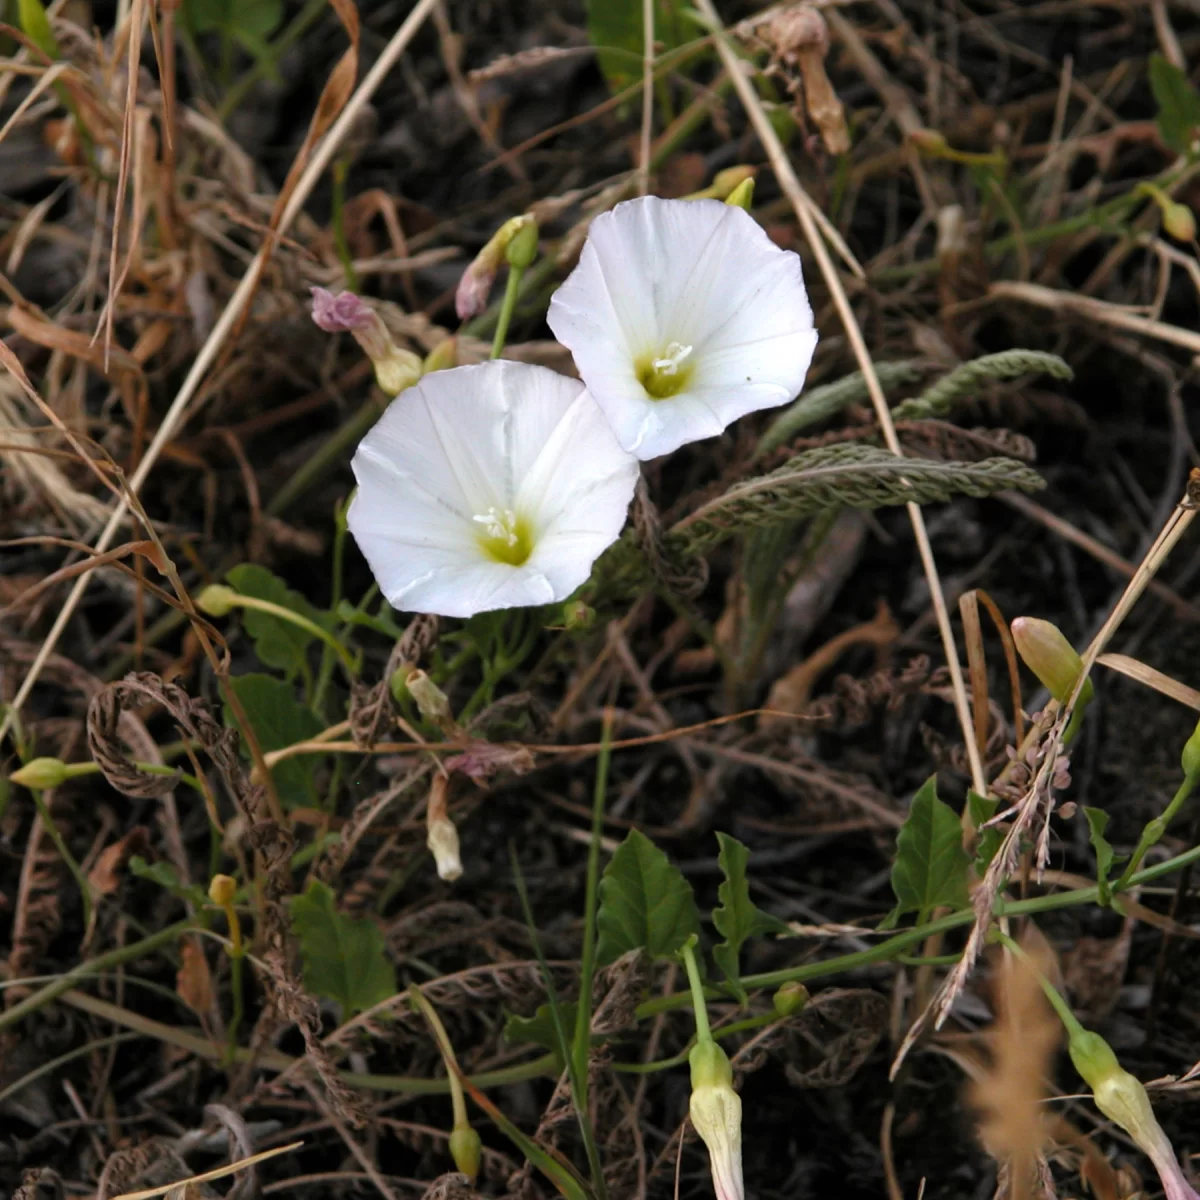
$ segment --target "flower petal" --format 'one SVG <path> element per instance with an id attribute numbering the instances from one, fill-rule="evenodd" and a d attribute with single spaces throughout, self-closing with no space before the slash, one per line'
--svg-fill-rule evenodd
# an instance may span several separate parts
<path id="1" fill-rule="evenodd" d="M 778 249 L 745 210 L 715 201 L 676 201 L 649 197 L 621 204 L 594 220 L 578 266 L 552 299 L 548 319 L 555 336 L 572 351 L 579 373 L 609 420 L 620 444 L 643 460 L 667 453 L 688 442 L 715 435 L 744 414 L 788 402 L 801 390 L 817 339 L 798 255 Z M 688 348 L 688 379 L 679 392 L 664 399 L 652 399 L 638 378 L 639 362 L 665 354 L 672 343 Z"/>
<path id="2" fill-rule="evenodd" d="M 348 515 L 349 527 L 390 603 L 399 609 L 461 618 L 492 609 L 549 604 L 564 599 L 587 578 L 595 558 L 619 535 L 636 480 L 637 462 L 620 450 L 598 409 L 579 383 L 540 367 L 506 361 L 433 372 L 391 405 L 360 445 L 352 463 L 359 487 Z M 495 560 L 485 551 L 478 516 L 515 508 L 532 531 L 533 548 L 527 561 L 516 565 Z M 575 535 L 570 541 L 554 536 L 564 521 Z"/>

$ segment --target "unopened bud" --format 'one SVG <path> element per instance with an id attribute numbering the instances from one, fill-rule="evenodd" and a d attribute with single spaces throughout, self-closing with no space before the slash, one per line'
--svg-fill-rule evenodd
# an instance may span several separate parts
<path id="1" fill-rule="evenodd" d="M 537 256 L 539 229 L 533 218 L 529 217 L 526 223 L 517 230 L 508 245 L 506 251 L 506 259 L 510 267 L 520 270 L 526 270 Z"/>
<path id="2" fill-rule="evenodd" d="M 423 670 L 416 669 L 410 672 L 406 681 L 407 690 L 415 702 L 422 717 L 426 720 L 439 724 L 452 719 L 451 709 L 446 695 Z"/>
<path id="3" fill-rule="evenodd" d="M 712 199 L 724 200 L 747 180 L 754 178 L 757 168 L 746 165 L 738 165 L 721 170 L 717 173 L 708 187 L 682 197 L 687 200 Z"/>
<path id="4" fill-rule="evenodd" d="M 449 1146 L 452 1158 L 458 1171 L 467 1177 L 473 1185 L 480 1170 L 482 1145 L 480 1136 L 469 1124 L 455 1127 L 449 1138 Z"/>
<path id="5" fill-rule="evenodd" d="M 923 153 L 936 157 L 943 156 L 949 152 L 950 148 L 944 136 L 933 129 L 923 128 L 912 131 L 908 135 L 908 140 Z"/>
<path id="6" fill-rule="evenodd" d="M 725 203 L 730 206 L 739 207 L 748 212 L 752 206 L 755 182 L 752 177 L 741 182 L 725 199 Z"/>
<path id="7" fill-rule="evenodd" d="M 782 985 L 775 993 L 773 997 L 773 1006 L 777 1014 L 781 1017 L 789 1017 L 802 1011 L 806 1006 L 810 997 L 808 990 L 803 984 L 794 982 Z"/>
<path id="8" fill-rule="evenodd" d="M 237 889 L 236 881 L 227 875 L 217 874 L 211 879 L 208 893 L 210 901 L 221 908 L 227 908 L 233 904 Z"/>
<path id="9" fill-rule="evenodd" d="M 689 1055 L 692 1089 L 689 1105 L 689 1117 L 708 1150 L 712 1178 L 717 1200 L 744 1200 L 741 1137 L 741 1100 L 732 1087 L 732 1069 L 727 1055 L 712 1039 L 697 1042 Z"/>
<path id="10" fill-rule="evenodd" d="M 449 882 L 457 880 L 463 873 L 459 839 L 456 827 L 448 815 L 429 821 L 427 831 L 427 847 L 434 856 L 436 869 L 440 879 Z"/>
<path id="11" fill-rule="evenodd" d="M 588 630 L 594 623 L 596 615 L 594 608 L 582 601 L 577 600 L 565 602 L 562 612 L 562 619 L 564 628 L 569 631 Z"/>
<path id="12" fill-rule="evenodd" d="M 239 593 L 234 589 L 226 585 L 218 584 L 209 584 L 195 599 L 195 603 L 198 609 L 208 615 L 218 617 L 227 615 L 238 603 Z"/>
<path id="13" fill-rule="evenodd" d="M 435 371 L 452 368 L 458 364 L 458 342 L 456 337 L 448 337 L 439 342 L 426 356 L 423 366 L 423 373 L 428 374 Z"/>
<path id="14" fill-rule="evenodd" d="M 509 246 L 519 232 L 532 225 L 534 231 L 534 250 L 536 251 L 536 224 L 532 216 L 525 214 L 507 220 L 479 252 L 463 274 L 456 292 L 455 307 L 461 321 L 480 315 L 486 307 L 491 288 L 500 266 L 506 259 Z"/>
<path id="15" fill-rule="evenodd" d="M 1110 1046 L 1097 1034 L 1082 1030 L 1072 1035 L 1069 1044 L 1069 1052 L 1076 1069 L 1092 1089 L 1097 1108 L 1125 1131 L 1153 1162 L 1160 1176 L 1168 1200 L 1197 1200 L 1197 1194 L 1186 1181 L 1171 1143 L 1157 1120 L 1145 1088 L 1137 1078 L 1121 1067 Z"/>
<path id="16" fill-rule="evenodd" d="M 414 669 L 411 664 L 403 663 L 389 676 L 389 690 L 392 697 L 398 704 L 402 702 L 408 691 L 407 682 Z"/>
<path id="17" fill-rule="evenodd" d="M 45 790 L 60 786 L 68 776 L 66 764 L 59 759 L 51 757 L 39 757 L 32 760 L 10 775 L 10 781 L 31 790 Z"/>
<path id="18" fill-rule="evenodd" d="M 1200 774 L 1200 723 L 1198 723 L 1194 731 L 1185 744 L 1181 758 L 1182 767 L 1185 774 L 1190 780 Z"/>
<path id="19" fill-rule="evenodd" d="M 1186 242 L 1193 242 L 1196 238 L 1196 221 L 1193 212 L 1187 205 L 1176 202 L 1172 202 L 1162 208 L 1162 221 L 1163 227 L 1170 236 L 1178 240 Z"/>
<path id="20" fill-rule="evenodd" d="M 1049 621 L 1030 617 L 1019 617 L 1012 622 L 1011 629 L 1016 649 L 1025 664 L 1060 704 L 1065 703 L 1073 692 L 1083 667 L 1081 658 L 1058 628 Z M 1079 697 L 1078 707 L 1082 708 L 1091 701 L 1094 689 L 1089 678 L 1085 683 Z"/>

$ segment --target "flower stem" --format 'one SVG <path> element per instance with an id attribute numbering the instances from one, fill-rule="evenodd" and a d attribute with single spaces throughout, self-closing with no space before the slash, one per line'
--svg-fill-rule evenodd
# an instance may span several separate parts
<path id="1" fill-rule="evenodd" d="M 466 1127 L 469 1123 L 463 1090 L 454 1049 L 444 1025 L 433 1006 L 416 985 L 409 984 L 408 993 L 411 1003 L 419 1010 L 429 1026 L 445 1063 L 453 1111 L 455 1128 Z"/>
<path id="2" fill-rule="evenodd" d="M 1070 1038 L 1074 1038 L 1087 1032 L 1078 1020 L 1066 1001 L 1055 987 L 1045 976 L 1022 947 L 1006 933 L 997 929 L 994 933 L 995 940 L 1016 956 L 1023 960 L 1034 971 L 1047 998 L 1059 1017 Z"/>
<path id="3" fill-rule="evenodd" d="M 696 940 L 694 934 L 683 947 L 681 951 L 687 972 L 696 1025 L 696 1044 L 713 1041 L 707 1010 L 705 992 L 696 961 L 694 948 Z"/>
<path id="4" fill-rule="evenodd" d="M 1200 781 L 1200 776 L 1188 775 L 1181 784 L 1168 806 L 1159 817 L 1152 819 L 1144 828 L 1137 847 L 1119 879 L 1112 885 L 1114 890 L 1121 890 L 1128 886 L 1131 878 L 1140 866 L 1148 850 L 1161 839 L 1167 828 Z"/>
<path id="5" fill-rule="evenodd" d="M 517 301 L 521 280 L 524 274 L 524 268 L 513 265 L 509 269 L 505 290 L 500 310 L 490 356 L 491 360 L 499 358 L 504 348 L 511 319 Z"/>
<path id="6" fill-rule="evenodd" d="M 353 676 L 357 669 L 354 659 L 344 645 L 332 634 L 304 616 L 286 607 L 260 598 L 237 593 L 231 602 L 242 607 L 261 611 L 294 624 L 320 639 L 336 653 L 349 673 Z"/>

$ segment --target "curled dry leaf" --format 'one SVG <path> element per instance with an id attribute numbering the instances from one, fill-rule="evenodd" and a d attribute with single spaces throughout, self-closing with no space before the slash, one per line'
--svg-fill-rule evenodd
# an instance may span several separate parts
<path id="1" fill-rule="evenodd" d="M 184 938 L 180 945 L 181 964 L 176 977 L 176 991 L 182 1001 L 205 1021 L 212 1009 L 213 998 L 212 975 L 199 938 Z"/>

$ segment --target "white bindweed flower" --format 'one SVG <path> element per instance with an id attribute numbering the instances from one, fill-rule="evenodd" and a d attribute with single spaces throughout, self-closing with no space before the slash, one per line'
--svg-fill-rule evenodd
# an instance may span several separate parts
<path id="1" fill-rule="evenodd" d="M 593 220 L 578 266 L 552 298 L 547 321 L 558 340 L 571 350 L 579 373 L 607 417 L 621 446 L 645 460 L 674 451 L 685 443 L 717 435 L 742 415 L 787 403 L 800 392 L 817 340 L 798 255 L 776 247 L 746 210 L 714 200 L 683 201 L 646 197 L 620 204 Z"/>
<path id="2" fill-rule="evenodd" d="M 732 1068 L 727 1055 L 711 1038 L 697 1042 L 689 1054 L 692 1088 L 689 1104 L 689 1117 L 709 1152 L 710 1168 L 716 1200 L 744 1200 L 742 1152 L 742 1111 L 740 1098 L 732 1086 Z"/>
<path id="3" fill-rule="evenodd" d="M 359 487 L 348 514 L 349 527 L 389 602 L 397 609 L 463 618 L 494 609 L 543 605 L 564 600 L 588 578 L 594 561 L 620 534 L 638 475 L 637 461 L 620 449 L 598 406 L 580 383 L 542 367 L 503 360 L 430 373 L 392 405 L 360 444 L 352 464 Z"/>

